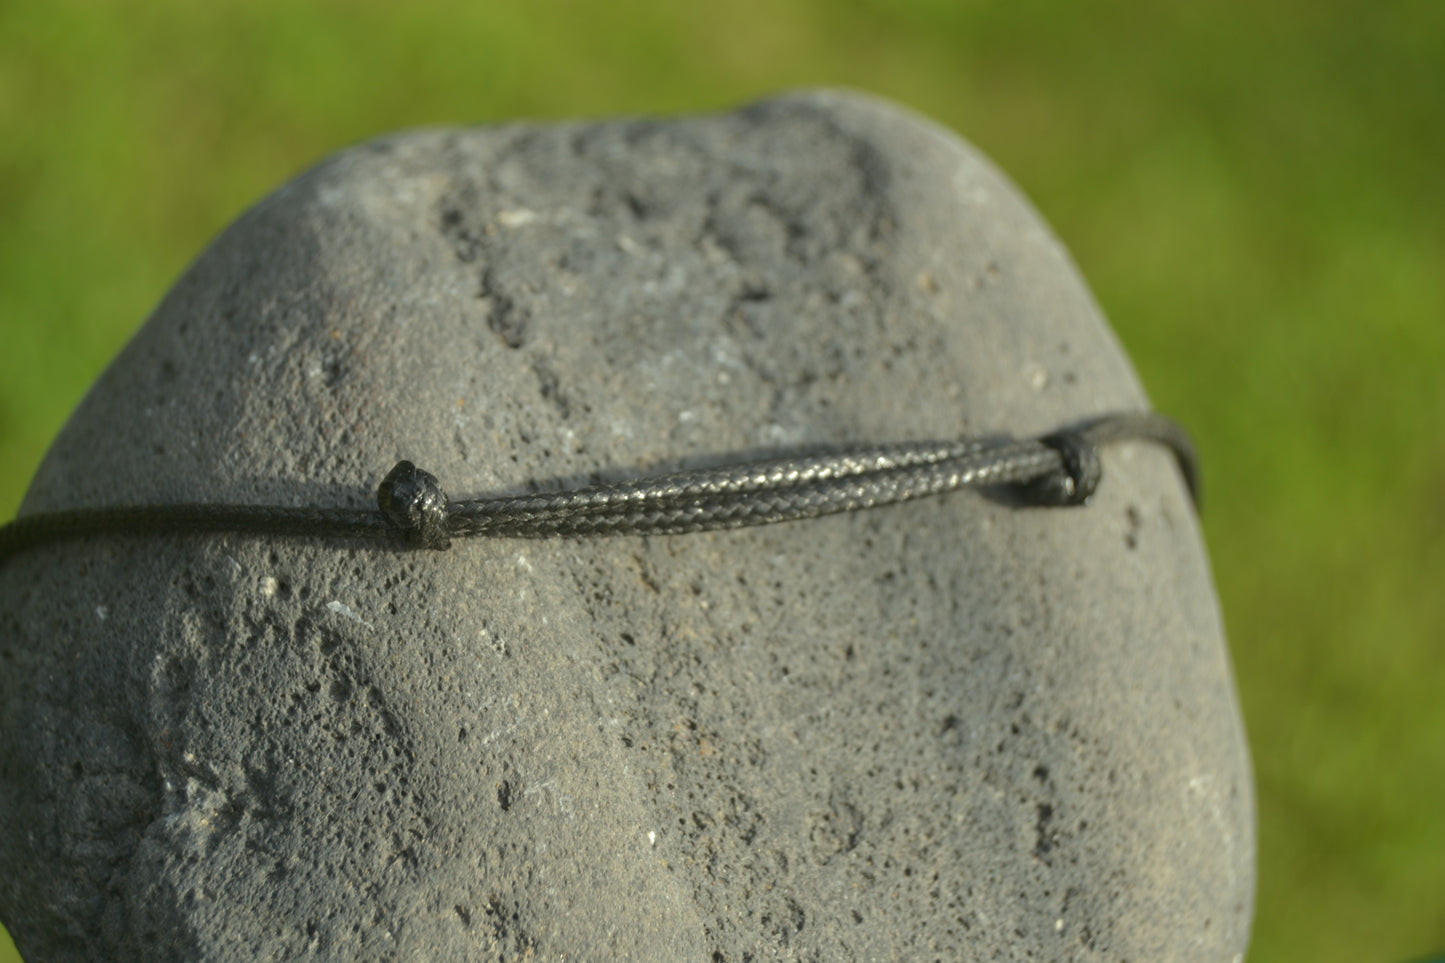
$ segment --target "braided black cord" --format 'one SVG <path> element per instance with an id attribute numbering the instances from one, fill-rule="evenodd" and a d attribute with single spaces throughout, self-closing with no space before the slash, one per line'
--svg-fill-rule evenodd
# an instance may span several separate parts
<path id="1" fill-rule="evenodd" d="M 1192 496 L 1198 501 L 1197 459 L 1186 432 L 1172 421 L 1151 413 L 1125 413 L 1106 416 L 1036 440 L 927 442 L 849 447 L 817 455 L 781 458 L 551 493 L 497 497 L 449 503 L 435 478 L 406 461 L 397 464 L 378 489 L 378 510 L 194 504 L 91 508 L 25 516 L 0 528 L 0 564 L 22 550 L 53 541 L 102 533 L 233 532 L 263 535 L 402 541 L 428 548 L 446 548 L 453 536 L 534 537 L 671 534 L 752 526 L 870 508 L 968 487 L 1014 485 L 1031 504 L 1080 505 L 1092 494 L 1102 474 L 1097 446 L 1123 440 L 1150 440 L 1172 449 Z"/>
<path id="2" fill-rule="evenodd" d="M 986 447 L 971 443 L 957 445 L 958 454 L 948 458 L 937 445 L 900 446 L 764 462 L 715 470 L 666 476 L 656 485 L 650 480 L 571 491 L 457 503 L 451 506 L 451 533 L 521 536 L 677 533 L 764 524 L 874 507 L 965 487 L 1025 481 L 1059 467 L 1058 456 L 1037 443 L 1015 443 Z"/>

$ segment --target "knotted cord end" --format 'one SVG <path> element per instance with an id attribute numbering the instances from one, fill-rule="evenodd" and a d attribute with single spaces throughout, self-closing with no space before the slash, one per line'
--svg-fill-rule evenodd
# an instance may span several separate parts
<path id="1" fill-rule="evenodd" d="M 1097 488 L 1102 476 L 1101 460 L 1096 446 L 1075 432 L 1064 431 L 1040 438 L 1040 443 L 1058 452 L 1062 462 L 1061 468 L 1037 479 L 1028 486 L 1029 495 L 1036 504 L 1052 506 L 1073 506 L 1085 504 Z"/>
<path id="2" fill-rule="evenodd" d="M 435 476 L 416 467 L 412 462 L 404 460 L 398 463 L 380 484 L 377 493 L 378 506 L 389 522 L 401 531 L 411 543 L 430 549 L 443 550 L 450 546 L 450 532 L 447 509 L 448 499 Z"/>

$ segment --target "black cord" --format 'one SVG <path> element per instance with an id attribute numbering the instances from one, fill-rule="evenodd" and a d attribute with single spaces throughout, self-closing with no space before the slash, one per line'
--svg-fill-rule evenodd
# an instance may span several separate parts
<path id="1" fill-rule="evenodd" d="M 445 550 L 453 537 L 484 536 L 524 538 L 670 534 L 752 526 L 864 509 L 969 487 L 1014 486 L 1029 505 L 1082 505 L 1095 490 L 1103 473 L 1097 447 L 1124 440 L 1147 440 L 1172 449 L 1196 506 L 1199 496 L 1197 457 L 1186 432 L 1172 421 L 1152 413 L 1118 413 L 1032 440 L 927 442 L 847 447 L 816 455 L 780 458 L 558 492 L 449 502 L 435 477 L 403 460 L 382 480 L 377 493 L 379 510 L 189 504 L 88 508 L 24 516 L 0 527 L 0 565 L 23 550 L 59 540 L 99 534 L 234 532 L 259 535 L 392 541 Z"/>

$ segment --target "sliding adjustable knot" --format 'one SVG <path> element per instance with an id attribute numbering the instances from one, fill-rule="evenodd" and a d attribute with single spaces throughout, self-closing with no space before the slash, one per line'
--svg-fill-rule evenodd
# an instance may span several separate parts
<path id="1" fill-rule="evenodd" d="M 435 476 L 418 468 L 409 461 L 403 460 L 398 463 L 380 484 L 377 494 L 378 505 L 389 523 L 403 532 L 409 541 L 422 547 L 439 550 L 449 548 L 450 534 L 447 509 L 448 499 Z"/>
<path id="2" fill-rule="evenodd" d="M 1040 438 L 1040 443 L 1058 452 L 1062 462 L 1060 469 L 1041 476 L 1028 485 L 1029 496 L 1037 504 L 1055 506 L 1072 506 L 1084 504 L 1095 491 L 1102 477 L 1102 466 L 1097 447 L 1075 432 L 1064 431 Z"/>

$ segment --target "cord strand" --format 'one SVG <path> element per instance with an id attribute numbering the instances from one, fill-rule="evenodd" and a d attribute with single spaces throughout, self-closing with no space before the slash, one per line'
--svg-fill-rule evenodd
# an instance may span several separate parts
<path id="1" fill-rule="evenodd" d="M 1198 457 L 1186 432 L 1173 421 L 1151 412 L 1110 414 L 1033 440 L 959 440 L 849 446 L 817 454 L 774 458 L 561 491 L 449 502 L 435 477 L 403 460 L 384 478 L 377 492 L 378 510 L 306 507 L 184 504 L 88 508 L 27 515 L 0 527 L 0 565 L 20 552 L 56 541 L 103 534 L 236 532 L 257 535 L 388 541 L 435 549 L 447 548 L 452 538 L 481 536 L 527 538 L 673 534 L 761 525 L 871 508 L 970 487 L 1015 486 L 1026 503 L 1058 506 L 1084 504 L 1096 488 L 1102 471 L 1097 447 L 1127 440 L 1155 442 L 1172 450 L 1196 507 L 1199 499 Z"/>

